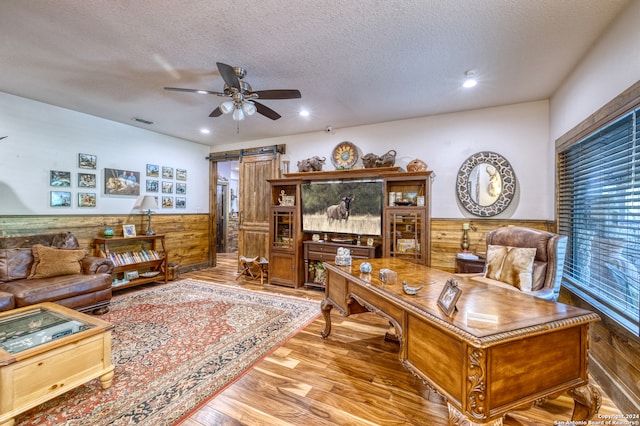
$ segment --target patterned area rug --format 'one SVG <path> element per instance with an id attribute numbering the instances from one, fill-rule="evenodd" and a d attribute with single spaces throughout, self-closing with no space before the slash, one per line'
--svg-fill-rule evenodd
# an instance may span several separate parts
<path id="1" fill-rule="evenodd" d="M 16 417 L 16 425 L 172 425 L 224 387 L 318 316 L 320 312 L 319 302 L 293 297 L 276 295 L 188 279 L 115 297 L 112 301 L 111 312 L 100 317 L 114 324 L 112 354 L 115 373 L 112 386 L 105 391 L 97 379 Z"/>

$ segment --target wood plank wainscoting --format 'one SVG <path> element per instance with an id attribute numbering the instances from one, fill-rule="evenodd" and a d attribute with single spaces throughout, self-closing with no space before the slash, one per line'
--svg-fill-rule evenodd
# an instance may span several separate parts
<path id="1" fill-rule="evenodd" d="M 477 218 L 455 219 L 437 219 L 431 218 L 431 267 L 454 273 L 456 254 L 462 251 L 461 245 L 463 233 L 462 228 L 463 223 L 470 223 L 470 228 L 468 232 L 469 240 L 469 250 L 474 253 L 486 253 L 486 236 L 488 232 L 497 228 L 509 226 L 520 226 L 543 230 L 555 233 L 556 226 L 554 221 L 536 220 L 481 219 Z"/>
<path id="2" fill-rule="evenodd" d="M 21 216 L 0 216 L 0 237 L 33 235 L 60 232 L 72 232 L 78 240 L 81 247 L 93 253 L 93 239 L 102 235 L 105 228 L 110 227 L 114 229 L 116 236 L 123 236 L 122 224 L 135 224 L 137 234 L 143 234 L 147 228 L 147 216 L 142 214 L 130 214 L 126 215 L 63 215 Z M 168 253 L 168 262 L 180 262 L 179 271 L 185 271 L 194 270 L 210 266 L 209 257 L 210 257 L 209 214 L 156 214 L 151 217 L 152 230 L 159 234 L 165 235 L 165 240 Z"/>
<path id="3" fill-rule="evenodd" d="M 142 214 L 130 214 L 126 215 L 53 215 L 31 216 L 0 216 L 0 237 L 30 235 L 70 231 L 78 238 L 81 247 L 92 250 L 94 238 L 100 236 L 106 227 L 112 227 L 118 235 L 122 235 L 122 224 L 135 224 L 138 234 L 144 233 L 147 225 L 146 216 Z M 431 219 L 431 267 L 451 272 L 455 270 L 455 254 L 461 251 L 462 223 L 470 223 L 469 238 L 471 252 L 486 252 L 486 234 L 496 228 L 506 226 L 524 226 L 554 232 L 556 223 L 549 221 L 535 220 L 482 219 L 469 218 L 465 219 Z M 180 262 L 180 272 L 209 266 L 210 246 L 208 214 L 157 214 L 152 216 L 152 228 L 156 233 L 165 235 L 169 256 L 168 262 Z"/>

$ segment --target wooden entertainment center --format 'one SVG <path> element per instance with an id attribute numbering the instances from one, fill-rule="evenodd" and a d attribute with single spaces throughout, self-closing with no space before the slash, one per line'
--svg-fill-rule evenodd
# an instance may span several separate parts
<path id="1" fill-rule="evenodd" d="M 269 283 L 297 288 L 309 282 L 309 266 L 311 261 L 328 259 L 315 259 L 322 251 L 328 256 L 341 245 L 352 250 L 352 257 L 361 258 L 373 253 L 377 256 L 394 257 L 429 266 L 430 262 L 431 184 L 433 177 L 432 172 L 404 172 L 398 167 L 327 171 L 285 174 L 285 178 L 268 180 L 271 186 L 271 214 L 269 238 Z M 335 182 L 351 182 L 355 181 L 378 181 L 382 182 L 381 235 L 360 235 L 330 234 L 319 233 L 318 241 L 313 241 L 313 232 L 304 232 L 302 225 L 302 185 L 310 183 Z M 369 239 L 373 240 L 370 245 L 366 245 Z M 360 244 L 355 243 L 360 236 Z"/>

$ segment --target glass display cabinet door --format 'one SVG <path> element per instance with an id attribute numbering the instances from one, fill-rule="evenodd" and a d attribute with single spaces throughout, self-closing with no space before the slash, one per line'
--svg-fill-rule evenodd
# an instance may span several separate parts
<path id="1" fill-rule="evenodd" d="M 424 263 L 425 259 L 424 246 L 424 238 L 425 234 L 424 225 L 424 218 L 422 212 L 394 212 L 389 214 L 387 246 L 389 256 L 401 258 L 410 261 L 418 263 Z"/>
<path id="2" fill-rule="evenodd" d="M 294 229 L 294 213 L 292 209 L 284 210 L 275 211 L 272 217 L 274 222 L 274 231 L 272 244 L 274 248 L 285 249 L 293 249 Z"/>

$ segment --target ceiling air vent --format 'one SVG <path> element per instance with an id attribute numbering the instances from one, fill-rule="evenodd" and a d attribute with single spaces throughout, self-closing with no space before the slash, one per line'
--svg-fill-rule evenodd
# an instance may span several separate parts
<path id="1" fill-rule="evenodd" d="M 132 120 L 145 124 L 150 125 L 154 124 L 154 122 L 140 118 L 136 117 L 133 117 Z"/>

